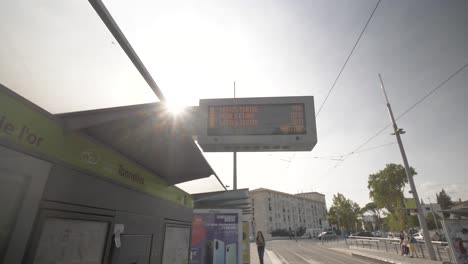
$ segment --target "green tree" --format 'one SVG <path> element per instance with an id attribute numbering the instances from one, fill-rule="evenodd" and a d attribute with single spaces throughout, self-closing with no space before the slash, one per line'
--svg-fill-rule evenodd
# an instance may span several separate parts
<path id="1" fill-rule="evenodd" d="M 426 215 L 426 219 L 427 225 L 429 230 L 434 230 L 441 227 L 442 226 L 440 221 L 441 217 L 437 214 L 435 213 L 434 215 L 431 213 Z M 437 226 L 435 221 L 435 219 L 434 221 L 434 216 L 435 216 L 437 222 Z"/>
<path id="2" fill-rule="evenodd" d="M 420 227 L 420 225 L 419 220 L 417 215 L 410 215 L 407 217 L 408 221 L 408 226 L 409 228 Z"/>
<path id="3" fill-rule="evenodd" d="M 406 175 L 405 169 L 402 165 L 392 164 L 387 164 L 384 169 L 374 174 L 369 175 L 368 184 L 369 193 L 370 197 L 378 208 L 385 208 L 389 213 L 389 217 L 388 222 L 391 229 L 398 230 L 402 230 L 408 226 L 408 222 L 406 210 L 405 210 L 403 201 L 404 197 L 403 192 L 403 188 L 408 181 Z M 417 174 L 414 168 L 410 168 L 412 175 L 416 175 Z"/>
<path id="4" fill-rule="evenodd" d="M 336 224 L 339 229 L 344 228 L 347 230 L 354 230 L 358 229 L 361 225 L 360 218 L 361 213 L 361 209 L 358 204 L 347 198 L 342 194 L 338 193 L 333 196 L 332 205 L 327 216 L 328 221 L 332 224 Z"/>
<path id="5" fill-rule="evenodd" d="M 436 193 L 437 202 L 440 206 L 442 210 L 451 208 L 454 204 L 450 196 L 446 193 L 444 189 L 442 189 L 437 195 Z M 443 213 L 444 217 L 449 217 L 450 214 L 445 212 Z"/>
<path id="6" fill-rule="evenodd" d="M 372 217 L 374 218 L 375 228 L 377 230 L 381 230 L 383 222 L 382 221 L 382 208 L 377 207 L 377 205 L 373 202 L 369 202 L 371 203 L 367 203 L 362 209 L 361 212 L 363 215 L 367 213 L 371 213 Z M 366 230 L 371 230 L 369 229 L 368 229 L 366 226 Z"/>

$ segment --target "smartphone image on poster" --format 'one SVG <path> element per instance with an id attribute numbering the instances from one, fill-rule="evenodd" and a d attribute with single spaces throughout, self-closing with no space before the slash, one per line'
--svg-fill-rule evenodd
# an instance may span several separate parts
<path id="1" fill-rule="evenodd" d="M 225 264 L 225 249 L 224 242 L 220 240 L 216 239 L 214 239 L 214 247 L 213 260 L 213 264 Z"/>
<path id="2" fill-rule="evenodd" d="M 209 240 L 208 239 L 205 243 L 205 245 L 203 261 L 204 264 L 213 264 L 213 252 L 214 248 L 213 247 L 213 241 Z"/>
<path id="3" fill-rule="evenodd" d="M 226 246 L 226 264 L 236 264 L 237 254 L 237 247 L 235 243 L 234 243 Z"/>

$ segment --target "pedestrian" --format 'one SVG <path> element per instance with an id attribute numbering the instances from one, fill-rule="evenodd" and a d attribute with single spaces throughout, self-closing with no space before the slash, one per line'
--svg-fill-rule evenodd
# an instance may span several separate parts
<path id="1" fill-rule="evenodd" d="M 264 237 L 261 231 L 258 231 L 257 234 L 256 238 L 256 242 L 260 264 L 264 264 L 263 259 L 264 258 L 265 244 L 266 244 L 265 241 Z"/>
<path id="2" fill-rule="evenodd" d="M 399 246 L 400 244 L 400 252 L 402 256 L 404 253 L 403 243 L 405 235 L 404 235 L 403 231 L 400 231 L 399 237 L 400 241 Z"/>
<path id="3" fill-rule="evenodd" d="M 416 251 L 415 246 L 417 242 L 413 235 L 411 235 L 410 238 L 409 244 L 409 248 L 411 255 L 410 257 L 413 258 L 415 254 L 418 259 L 418 256 Z"/>

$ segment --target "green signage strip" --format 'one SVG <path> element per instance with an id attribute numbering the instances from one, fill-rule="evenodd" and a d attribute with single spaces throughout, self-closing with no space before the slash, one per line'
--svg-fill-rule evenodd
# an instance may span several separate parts
<path id="1" fill-rule="evenodd" d="M 164 180 L 123 156 L 82 134 L 73 132 L 65 133 L 61 124 L 53 120 L 45 114 L 35 110 L 32 106 L 11 96 L 0 86 L 0 142 L 9 142 L 27 149 L 35 153 L 75 166 L 103 177 L 108 178 L 154 196 L 168 200 L 187 207 L 193 208 L 193 201 L 189 194 L 174 186 L 169 186 Z"/>

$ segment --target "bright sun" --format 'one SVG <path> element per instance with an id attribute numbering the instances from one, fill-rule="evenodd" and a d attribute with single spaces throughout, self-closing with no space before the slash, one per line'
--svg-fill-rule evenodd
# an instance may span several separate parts
<path id="1" fill-rule="evenodd" d="M 170 113 L 174 115 L 178 115 L 182 113 L 185 108 L 185 106 L 181 103 L 179 102 L 169 101 L 166 103 L 167 111 Z"/>

